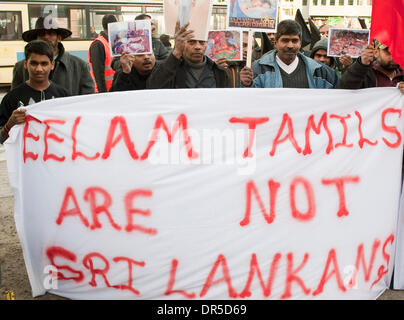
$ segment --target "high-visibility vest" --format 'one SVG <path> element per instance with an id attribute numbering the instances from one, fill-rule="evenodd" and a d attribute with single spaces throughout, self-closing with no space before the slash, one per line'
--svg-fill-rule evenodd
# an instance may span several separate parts
<path id="1" fill-rule="evenodd" d="M 104 48 L 105 56 L 105 64 L 104 75 L 107 92 L 111 88 L 113 80 L 114 73 L 115 73 L 111 66 L 112 61 L 113 59 L 111 55 L 109 43 L 101 34 L 97 36 L 97 38 L 91 43 L 90 47 L 95 41 L 99 41 L 103 44 Z M 95 92 L 98 93 L 99 91 L 95 78 L 92 65 L 90 58 L 90 49 L 88 52 L 88 59 L 90 70 L 90 74 L 93 80 L 95 89 Z"/>

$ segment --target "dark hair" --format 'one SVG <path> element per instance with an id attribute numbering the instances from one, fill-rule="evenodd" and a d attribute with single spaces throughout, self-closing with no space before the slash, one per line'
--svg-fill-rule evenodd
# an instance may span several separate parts
<path id="1" fill-rule="evenodd" d="M 277 31 L 275 36 L 276 42 L 280 37 L 284 35 L 298 35 L 301 40 L 302 36 L 302 29 L 300 25 L 296 21 L 288 19 L 289 20 L 284 20 L 279 23 L 277 27 Z"/>
<path id="2" fill-rule="evenodd" d="M 136 15 L 135 20 L 141 20 L 152 19 L 152 17 L 150 15 L 146 14 L 141 14 L 137 16 Z"/>
<path id="3" fill-rule="evenodd" d="M 52 63 L 53 59 L 53 50 L 51 46 L 48 42 L 41 40 L 33 40 L 27 44 L 24 49 L 25 59 L 28 60 L 32 53 L 33 54 L 46 55 L 50 60 Z"/>
<path id="4" fill-rule="evenodd" d="M 118 21 L 116 17 L 115 16 L 111 14 L 107 14 L 106 16 L 105 14 L 102 20 L 102 25 L 105 31 L 108 27 L 108 24 L 111 23 L 116 22 Z"/>

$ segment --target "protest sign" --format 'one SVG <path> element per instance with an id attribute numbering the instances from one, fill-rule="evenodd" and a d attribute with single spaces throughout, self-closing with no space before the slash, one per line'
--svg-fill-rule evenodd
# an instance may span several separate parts
<path id="1" fill-rule="evenodd" d="M 193 30 L 195 35 L 194 39 L 206 41 L 207 40 L 212 8 L 212 0 L 164 0 L 163 3 L 164 11 L 165 31 L 168 35 L 175 36 L 175 30 L 176 22 L 179 21 L 181 27 L 189 22 L 188 30 Z"/>
<path id="2" fill-rule="evenodd" d="M 278 0 L 228 0 L 227 7 L 227 29 L 241 29 L 246 31 L 250 30 L 266 32 L 275 32 L 276 30 L 278 15 Z"/>
<path id="3" fill-rule="evenodd" d="M 151 21 L 149 20 L 137 20 L 132 22 L 127 21 L 125 22 L 116 22 L 108 24 L 108 34 L 112 57 L 119 56 L 126 51 L 133 55 L 152 54 Z"/>
<path id="4" fill-rule="evenodd" d="M 352 29 L 330 28 L 329 31 L 329 39 L 328 44 L 327 55 L 333 57 L 339 57 L 343 55 L 348 55 L 353 58 L 358 58 L 361 54 L 362 48 L 369 43 L 370 30 L 356 29 L 358 30 Z"/>
<path id="5" fill-rule="evenodd" d="M 8 172 L 15 199 L 15 220 L 34 297 L 48 292 L 73 299 L 375 299 L 388 287 L 393 265 L 401 178 L 403 118 L 401 113 L 404 99 L 397 88 L 376 88 L 360 90 L 268 89 L 189 89 L 118 92 L 47 100 L 28 107 L 26 124 L 12 127 L 6 146 Z"/>
<path id="6" fill-rule="evenodd" d="M 214 61 L 221 58 L 226 58 L 227 60 L 240 61 L 243 59 L 243 51 L 241 48 L 243 47 L 242 43 L 243 39 L 242 32 L 240 31 L 217 30 L 215 31 L 209 31 L 208 38 L 207 48 L 206 49 L 205 54 Z"/>

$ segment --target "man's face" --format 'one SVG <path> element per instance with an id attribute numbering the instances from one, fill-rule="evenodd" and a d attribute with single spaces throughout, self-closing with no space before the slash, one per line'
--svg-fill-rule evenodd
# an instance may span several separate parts
<path id="1" fill-rule="evenodd" d="M 205 51 L 206 51 L 207 43 L 206 41 L 198 40 L 188 40 L 185 45 L 183 53 L 184 58 L 192 62 L 193 63 L 199 63 L 203 62 Z"/>
<path id="2" fill-rule="evenodd" d="M 396 70 L 399 66 L 395 61 L 394 63 L 391 53 L 387 50 L 389 49 L 379 49 L 375 51 L 376 60 L 379 66 L 386 70 L 391 71 Z"/>
<path id="3" fill-rule="evenodd" d="M 24 60 L 24 68 L 27 69 L 29 76 L 29 80 L 35 82 L 43 82 L 49 80 L 49 75 L 51 71 L 54 67 L 54 60 L 51 61 L 48 56 L 39 54 L 32 53 L 27 60 Z"/>
<path id="4" fill-rule="evenodd" d="M 150 74 L 153 69 L 155 65 L 155 58 L 154 54 L 146 54 L 142 55 L 135 55 L 134 61 L 133 64 L 138 73 L 142 75 L 146 75 Z"/>
<path id="5" fill-rule="evenodd" d="M 151 22 L 151 30 L 153 35 L 155 35 L 156 31 L 156 26 L 154 22 L 152 20 Z"/>
<path id="6" fill-rule="evenodd" d="M 313 58 L 317 61 L 322 63 L 328 66 L 332 65 L 331 64 L 331 58 L 327 56 L 327 51 L 323 49 L 320 49 L 316 51 Z"/>
<path id="7" fill-rule="evenodd" d="M 329 28 L 331 28 L 327 25 L 324 25 L 326 26 L 322 26 L 319 30 L 321 35 L 321 38 L 328 38 Z"/>
<path id="8" fill-rule="evenodd" d="M 275 34 L 273 33 L 267 33 L 267 36 L 269 40 L 270 40 L 273 45 L 275 45 L 276 40 L 275 39 Z"/>
<path id="9" fill-rule="evenodd" d="M 151 18 L 147 17 L 145 17 L 145 20 L 151 20 L 151 27 L 152 35 L 155 35 L 156 30 L 156 26 L 154 22 Z"/>
<path id="10" fill-rule="evenodd" d="M 243 61 L 246 61 L 247 57 L 248 45 L 248 33 L 244 32 L 243 33 Z"/>
<path id="11" fill-rule="evenodd" d="M 282 61 L 288 65 L 294 61 L 301 47 L 301 41 L 299 37 L 299 35 L 283 35 L 275 42 L 275 47 L 278 51 L 277 55 Z"/>
<path id="12" fill-rule="evenodd" d="M 57 34 L 58 33 L 54 30 L 45 30 L 47 31 L 42 30 L 40 31 L 39 31 L 37 36 L 37 40 L 42 40 L 48 42 L 51 46 L 53 48 L 54 52 L 57 52 L 58 48 L 58 43 L 61 42 L 61 36 Z"/>

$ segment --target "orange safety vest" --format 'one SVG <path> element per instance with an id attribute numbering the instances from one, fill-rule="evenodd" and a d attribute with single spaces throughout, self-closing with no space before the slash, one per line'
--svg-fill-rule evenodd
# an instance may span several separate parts
<path id="1" fill-rule="evenodd" d="M 90 47 L 94 42 L 98 40 L 99 41 L 103 44 L 104 48 L 105 56 L 105 64 L 104 75 L 107 92 L 111 88 L 113 80 L 114 73 L 115 73 L 111 66 L 112 61 L 113 59 L 110 52 L 110 46 L 108 41 L 100 34 L 91 44 Z M 92 65 L 90 58 L 90 49 L 88 52 L 88 61 L 90 69 L 90 74 L 92 78 L 94 83 L 95 91 L 97 93 L 99 92 L 97 84 L 95 78 Z"/>

